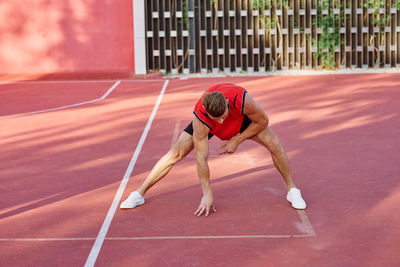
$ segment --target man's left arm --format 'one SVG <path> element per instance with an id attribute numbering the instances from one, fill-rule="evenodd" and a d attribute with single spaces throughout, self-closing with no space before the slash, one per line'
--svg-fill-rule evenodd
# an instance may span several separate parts
<path id="1" fill-rule="evenodd" d="M 267 115 L 261 105 L 252 98 L 250 94 L 247 93 L 245 98 L 243 110 L 243 114 L 247 116 L 252 122 L 247 129 L 238 135 L 235 136 L 228 141 L 222 145 L 223 151 L 219 154 L 229 153 L 233 153 L 240 144 L 247 139 L 251 138 L 256 135 L 263 130 L 268 126 L 269 120 Z"/>

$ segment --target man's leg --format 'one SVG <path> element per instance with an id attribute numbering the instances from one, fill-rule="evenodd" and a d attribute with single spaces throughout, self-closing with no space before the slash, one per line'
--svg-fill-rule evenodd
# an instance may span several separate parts
<path id="1" fill-rule="evenodd" d="M 295 186 L 293 182 L 290 168 L 288 158 L 278 138 L 268 125 L 265 130 L 262 131 L 251 139 L 261 144 L 267 148 L 270 152 L 275 166 L 277 168 L 285 182 L 288 191 Z"/>
<path id="2" fill-rule="evenodd" d="M 139 192 L 143 197 L 149 188 L 150 188 L 167 174 L 173 166 L 176 163 L 185 157 L 188 153 L 192 151 L 194 147 L 193 139 L 192 135 L 191 135 L 186 132 L 182 132 L 177 142 L 172 149 L 167 152 L 156 164 L 153 168 L 148 176 L 141 186 L 135 191 Z"/>
<path id="3" fill-rule="evenodd" d="M 172 149 L 169 150 L 156 164 L 153 168 L 150 173 L 140 187 L 136 191 L 132 192 L 129 196 L 125 201 L 121 203 L 120 208 L 125 209 L 129 209 L 141 205 L 145 202 L 143 197 L 146 192 L 155 184 L 164 177 L 169 172 L 173 165 L 185 157 L 189 152 L 193 150 L 194 146 L 193 139 L 192 135 L 184 131 L 179 137 L 177 142 Z"/>
<path id="4" fill-rule="evenodd" d="M 300 190 L 297 189 L 293 181 L 289 164 L 288 158 L 285 151 L 282 146 L 278 138 L 268 125 L 264 130 L 251 139 L 261 144 L 267 148 L 270 152 L 275 166 L 280 173 L 286 185 L 288 191 L 287 200 L 292 203 L 292 206 L 297 209 L 306 209 L 306 204 L 301 196 Z"/>

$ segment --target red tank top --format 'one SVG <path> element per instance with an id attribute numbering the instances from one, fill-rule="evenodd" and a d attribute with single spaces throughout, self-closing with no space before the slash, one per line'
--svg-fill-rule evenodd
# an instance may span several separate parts
<path id="1" fill-rule="evenodd" d="M 247 92 L 244 88 L 231 84 L 226 83 L 224 84 L 219 84 L 211 87 L 205 91 L 203 95 L 207 93 L 216 91 L 222 93 L 228 101 L 228 105 L 229 111 L 228 115 L 222 124 L 219 123 L 211 119 L 206 112 L 203 106 L 202 97 L 197 102 L 193 113 L 194 113 L 196 117 L 210 129 L 210 133 L 213 134 L 223 140 L 228 140 L 239 133 L 244 117 L 243 111 L 244 105 L 245 96 Z"/>

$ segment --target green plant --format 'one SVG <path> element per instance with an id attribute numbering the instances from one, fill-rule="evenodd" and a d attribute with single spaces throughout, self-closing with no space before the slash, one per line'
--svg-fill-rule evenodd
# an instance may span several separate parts
<path id="1" fill-rule="evenodd" d="M 254 0 L 252 3 L 252 9 L 254 10 L 258 10 L 261 12 L 259 13 L 264 12 L 264 7 L 268 8 L 270 7 L 269 4 L 269 0 Z"/>
<path id="2" fill-rule="evenodd" d="M 321 69 L 336 69 L 335 56 L 335 50 L 343 44 L 340 40 L 340 28 L 344 22 L 341 19 L 339 14 L 334 14 L 334 9 L 329 0 L 323 0 L 318 2 L 317 11 L 317 15 L 316 20 L 313 21 L 313 24 L 322 29 L 322 33 L 317 41 L 314 37 L 312 41 L 313 47 L 317 46 L 317 51 L 314 55 L 314 57 L 321 60 Z M 328 10 L 328 14 L 323 16 L 322 10 Z M 340 8 L 340 4 L 337 4 L 336 8 Z"/>
<path id="3" fill-rule="evenodd" d="M 267 24 L 265 14 L 265 7 L 269 7 L 269 0 L 254 0 L 252 3 L 252 9 L 254 10 L 258 10 L 259 12 L 259 21 L 262 25 L 263 22 L 266 26 Z"/>
<path id="4" fill-rule="evenodd" d="M 288 5 L 286 1 L 287 0 L 278 0 L 277 3 L 278 7 L 281 8 L 288 9 Z"/>
<path id="5" fill-rule="evenodd" d="M 373 55 L 375 59 L 375 64 L 377 64 L 379 59 L 376 55 L 379 53 L 378 46 L 384 45 L 385 39 L 385 26 L 391 25 L 390 24 L 392 17 L 390 13 L 384 14 L 380 13 L 380 9 L 385 7 L 385 0 L 369 0 L 362 6 L 371 10 L 369 17 L 370 17 L 370 25 L 375 28 L 379 28 L 379 32 L 373 32 L 369 41 L 369 44 L 364 44 L 367 45 L 374 46 Z M 397 1 L 397 5 L 393 7 L 400 11 L 400 1 Z M 364 22 L 368 19 L 368 15 L 364 15 Z M 376 42 L 374 41 L 380 39 L 380 43 Z M 388 10 L 390 7 L 388 3 Z"/>
<path id="6" fill-rule="evenodd" d="M 177 21 L 178 24 L 182 24 L 186 29 L 188 25 L 188 7 L 187 0 L 183 0 L 185 1 L 182 1 L 182 20 Z"/>
<path id="7" fill-rule="evenodd" d="M 277 30 L 278 40 L 277 48 L 282 48 L 282 42 L 283 38 L 282 33 L 280 20 L 277 15 L 276 10 L 287 9 L 289 8 L 287 0 L 278 0 L 274 1 L 268 0 L 253 0 L 252 10 L 259 10 L 259 23 L 264 26 L 265 32 L 265 42 L 269 44 L 270 38 L 269 34 L 271 29 Z M 277 61 L 282 57 L 282 53 L 278 53 L 277 57 L 271 60 L 274 67 Z M 271 11 L 269 16 L 265 16 L 265 10 L 268 9 Z M 290 21 L 291 26 L 297 22 Z"/>
<path id="8" fill-rule="evenodd" d="M 372 20 L 371 22 L 372 26 L 376 27 L 383 28 L 389 23 L 391 19 L 391 15 L 386 16 L 386 17 L 380 13 L 380 9 L 385 7 L 385 0 L 368 0 L 368 2 L 363 5 L 365 8 L 369 8 L 372 9 Z"/>

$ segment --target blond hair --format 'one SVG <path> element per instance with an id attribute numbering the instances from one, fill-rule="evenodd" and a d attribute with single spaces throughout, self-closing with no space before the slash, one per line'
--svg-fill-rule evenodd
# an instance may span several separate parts
<path id="1" fill-rule="evenodd" d="M 226 107 L 226 100 L 223 94 L 219 92 L 212 92 L 210 93 L 206 93 L 203 97 L 202 99 L 203 105 L 205 109 L 211 116 L 215 117 L 219 117 L 223 115 L 225 111 Z"/>

